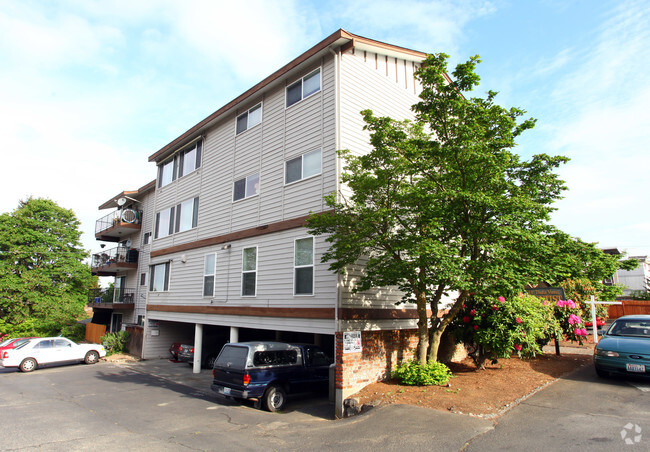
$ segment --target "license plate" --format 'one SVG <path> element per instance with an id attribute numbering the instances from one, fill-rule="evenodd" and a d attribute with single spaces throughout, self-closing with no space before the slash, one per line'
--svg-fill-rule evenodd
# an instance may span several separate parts
<path id="1" fill-rule="evenodd" d="M 226 395 L 230 395 L 231 391 L 231 388 L 225 387 L 223 389 L 223 394 Z"/>
<path id="2" fill-rule="evenodd" d="M 644 373 L 646 370 L 646 369 L 645 365 L 633 364 L 626 364 L 626 367 L 627 371 L 632 372 Z"/>

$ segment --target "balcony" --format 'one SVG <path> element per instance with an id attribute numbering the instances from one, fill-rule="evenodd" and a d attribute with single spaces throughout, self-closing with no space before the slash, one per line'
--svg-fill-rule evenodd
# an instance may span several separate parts
<path id="1" fill-rule="evenodd" d="M 134 309 L 135 303 L 136 290 L 129 288 L 121 288 L 109 287 L 111 288 L 97 289 L 90 289 L 88 297 L 88 306 L 95 308 L 112 309 Z"/>
<path id="2" fill-rule="evenodd" d="M 103 251 L 92 255 L 91 269 L 92 273 L 99 276 L 115 276 L 117 272 L 124 271 L 133 270 L 138 268 L 138 259 L 139 253 L 137 249 L 125 247 L 118 247 L 112 249 Z"/>
<path id="3" fill-rule="evenodd" d="M 142 211 L 131 209 L 123 209 L 115 211 L 96 221 L 96 230 L 95 234 L 97 240 L 113 242 L 117 242 L 130 235 L 141 230 Z"/>

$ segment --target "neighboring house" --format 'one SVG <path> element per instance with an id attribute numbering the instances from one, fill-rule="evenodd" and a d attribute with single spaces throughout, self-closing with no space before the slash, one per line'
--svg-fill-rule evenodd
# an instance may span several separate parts
<path id="1" fill-rule="evenodd" d="M 322 196 L 338 190 L 342 162 L 336 154 L 340 148 L 363 154 L 371 149 L 360 111 L 369 108 L 377 115 L 401 119 L 412 118 L 411 105 L 418 101 L 419 86 L 413 74 L 427 55 L 339 30 L 197 124 L 148 158 L 157 165 L 157 179 L 134 192 L 123 192 L 100 206 L 101 210 L 121 204 L 116 211 L 98 222 L 97 239 L 118 242 L 121 248 L 93 255 L 93 272 L 116 277 L 112 302 L 104 304 L 111 315 L 110 330 L 115 330 L 118 322 L 143 325 L 142 358 L 166 357 L 171 342 L 193 340 L 199 353 L 205 337 L 227 333 L 231 340 L 274 339 L 317 343 L 336 356 L 336 414 L 341 416 L 344 399 L 367 384 L 386 377 L 399 361 L 411 357 L 417 341 L 414 305 L 395 305 L 402 295 L 392 288 L 381 288 L 361 294 L 352 294 L 349 287 L 360 269 L 352 269 L 345 275 L 335 275 L 319 260 L 328 247 L 324 237 L 312 237 L 303 226 L 307 214 L 327 209 Z M 362 351 L 349 347 L 358 333 Z M 117 255 L 115 263 L 103 258 Z M 134 222 L 127 212 L 136 211 Z"/>
<path id="2" fill-rule="evenodd" d="M 629 259 L 635 259 L 639 261 L 639 265 L 636 269 L 627 271 L 619 269 L 616 275 L 619 283 L 625 286 L 624 293 L 625 296 L 629 296 L 635 292 L 641 291 L 643 292 L 648 291 L 648 286 L 650 283 L 650 260 L 648 256 L 630 256 Z"/>

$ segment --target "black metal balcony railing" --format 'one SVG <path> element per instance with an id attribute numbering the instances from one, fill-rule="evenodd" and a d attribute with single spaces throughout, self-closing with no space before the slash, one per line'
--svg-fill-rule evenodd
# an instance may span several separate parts
<path id="1" fill-rule="evenodd" d="M 90 289 L 88 297 L 88 303 L 91 304 L 133 304 L 135 299 L 136 289 L 128 288 L 121 288 L 109 287 L 111 288 L 95 289 Z"/>
<path id="2" fill-rule="evenodd" d="M 133 263 L 137 264 L 139 254 L 137 249 L 126 247 L 119 247 L 107 250 L 106 250 L 93 254 L 91 267 L 98 268 L 115 264 L 129 263 Z"/>
<path id="3" fill-rule="evenodd" d="M 117 226 L 123 223 L 132 224 L 141 224 L 142 215 L 142 211 L 131 209 L 124 209 L 115 211 L 103 217 L 96 221 L 96 235 L 106 230 Z"/>

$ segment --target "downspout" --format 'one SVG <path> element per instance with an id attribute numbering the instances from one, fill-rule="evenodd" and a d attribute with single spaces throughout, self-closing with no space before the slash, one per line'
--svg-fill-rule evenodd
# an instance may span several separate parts
<path id="1" fill-rule="evenodd" d="M 335 71 L 335 141 L 336 151 L 341 150 L 340 141 L 340 51 L 336 51 L 329 47 L 328 49 L 334 57 Z M 341 327 L 339 319 L 339 306 L 341 302 L 342 292 L 341 275 L 337 274 L 337 299 L 335 305 L 335 332 L 340 331 Z M 337 155 L 336 162 L 336 191 L 339 192 L 340 179 L 341 173 L 341 162 L 339 157 Z"/>
<path id="2" fill-rule="evenodd" d="M 334 57 L 335 71 L 335 141 L 336 151 L 341 150 L 340 135 L 340 61 L 341 55 L 340 48 L 336 51 L 329 47 L 328 49 Z M 341 323 L 339 319 L 339 308 L 342 298 L 342 276 L 337 273 L 337 297 L 335 305 L 335 332 L 334 357 L 338 356 L 336 334 L 341 331 Z M 341 418 L 345 415 L 344 411 L 343 388 L 336 388 L 336 384 L 333 382 L 333 394 L 329 394 L 335 406 L 335 418 Z M 341 161 L 337 154 L 336 161 L 336 186 L 337 197 L 340 190 Z M 330 378 L 337 373 L 336 371 L 337 363 L 334 368 L 330 368 Z"/>

